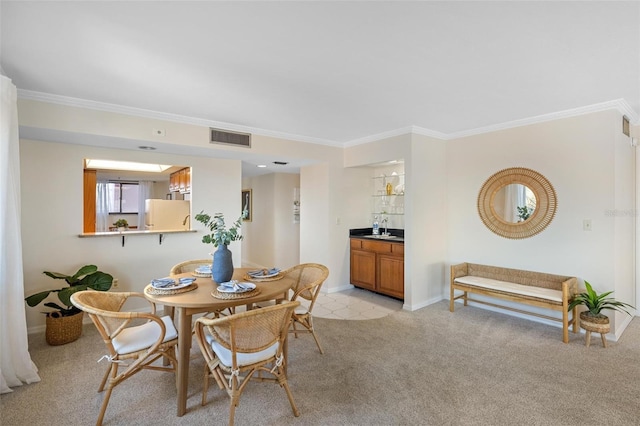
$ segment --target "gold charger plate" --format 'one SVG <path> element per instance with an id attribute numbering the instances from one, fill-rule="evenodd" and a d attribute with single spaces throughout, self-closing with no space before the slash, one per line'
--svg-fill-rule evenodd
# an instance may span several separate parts
<path id="1" fill-rule="evenodd" d="M 196 282 L 189 285 L 182 288 L 176 289 L 159 289 L 155 288 L 151 285 L 148 285 L 145 289 L 145 293 L 152 295 L 172 295 L 179 294 L 195 290 L 198 286 Z"/>

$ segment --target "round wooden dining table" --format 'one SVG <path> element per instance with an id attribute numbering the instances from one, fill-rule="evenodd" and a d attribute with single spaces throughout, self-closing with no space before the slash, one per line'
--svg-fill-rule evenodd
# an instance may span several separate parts
<path id="1" fill-rule="evenodd" d="M 249 310 L 254 303 L 272 300 L 278 302 L 286 299 L 288 291 L 293 284 L 293 279 L 286 277 L 269 281 L 249 280 L 247 273 L 251 268 L 235 268 L 232 280 L 243 282 L 253 282 L 258 290 L 257 294 L 245 298 L 231 299 L 224 299 L 216 298 L 212 294 L 219 285 L 209 277 L 194 277 L 191 272 L 170 276 L 176 280 L 182 277 L 192 277 L 196 278 L 197 289 L 176 294 L 153 294 L 151 283 L 145 287 L 144 294 L 147 299 L 157 305 L 168 307 L 171 314 L 174 309 L 176 314 L 174 318 L 178 320 L 178 351 L 177 386 L 178 390 L 177 407 L 177 415 L 182 417 L 186 412 L 190 352 L 192 344 L 192 319 L 194 314 L 219 311 L 232 307 L 246 305 Z"/>

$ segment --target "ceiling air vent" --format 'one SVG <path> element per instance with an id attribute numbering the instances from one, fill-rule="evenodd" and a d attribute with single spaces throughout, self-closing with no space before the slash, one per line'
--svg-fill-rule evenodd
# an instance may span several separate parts
<path id="1" fill-rule="evenodd" d="M 235 132 L 231 132 L 213 128 L 210 128 L 210 143 L 216 143 L 230 145 L 247 147 L 251 147 L 251 134 L 245 133 Z"/>

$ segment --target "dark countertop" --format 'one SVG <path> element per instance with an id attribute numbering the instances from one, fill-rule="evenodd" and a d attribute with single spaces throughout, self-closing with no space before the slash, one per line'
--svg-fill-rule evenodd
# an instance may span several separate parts
<path id="1" fill-rule="evenodd" d="M 374 236 L 372 233 L 372 228 L 358 228 L 354 229 L 349 229 L 349 238 L 363 238 L 367 239 L 388 241 L 393 242 L 404 243 L 404 229 L 398 229 L 390 228 L 386 231 L 392 235 L 389 237 L 381 236 Z M 381 234 L 384 230 L 384 228 L 380 228 Z"/>

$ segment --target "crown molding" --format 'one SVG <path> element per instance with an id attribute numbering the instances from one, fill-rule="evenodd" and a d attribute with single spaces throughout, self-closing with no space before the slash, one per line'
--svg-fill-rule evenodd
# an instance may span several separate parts
<path id="1" fill-rule="evenodd" d="M 582 115 L 614 109 L 619 111 L 623 115 L 627 116 L 632 124 L 638 123 L 638 116 L 628 103 L 623 99 L 614 100 L 590 105 L 582 107 L 545 114 L 507 122 L 448 134 L 447 140 L 455 139 L 487 133 L 534 124 Z"/>
<path id="2" fill-rule="evenodd" d="M 144 118 L 160 120 L 205 127 L 211 127 L 263 136 L 296 141 L 338 147 L 343 145 L 336 141 L 299 135 L 240 125 L 173 114 L 138 108 L 100 102 L 40 92 L 18 89 L 18 98 L 43 102 L 66 106 L 81 108 L 140 117 Z"/>
<path id="3" fill-rule="evenodd" d="M 344 147 L 351 147 L 364 144 L 373 142 L 378 141 L 389 138 L 403 135 L 412 133 L 413 126 L 408 126 L 406 127 L 392 130 L 360 138 L 349 141 L 343 144 Z"/>
<path id="4" fill-rule="evenodd" d="M 173 122 L 206 127 L 212 127 L 264 136 L 336 147 L 351 147 L 408 134 L 417 134 L 442 140 L 450 140 L 524 126 L 597 112 L 614 109 L 627 117 L 632 125 L 640 125 L 640 120 L 638 115 L 624 99 L 619 99 L 517 120 L 447 134 L 418 126 L 408 126 L 356 139 L 342 143 L 336 141 L 262 129 L 223 122 L 202 119 L 167 113 L 88 100 L 33 91 L 18 89 L 18 98 L 38 101 L 79 108 L 83 108 Z"/>
<path id="5" fill-rule="evenodd" d="M 531 117 L 493 125 L 447 134 L 416 126 L 410 126 L 403 128 L 377 134 L 347 142 L 344 146 L 349 147 L 381 140 L 386 138 L 398 136 L 411 133 L 418 134 L 442 140 L 450 140 L 508 129 L 587 114 L 597 112 L 614 109 L 618 111 L 629 119 L 632 125 L 636 125 L 640 124 L 638 115 L 623 98 L 614 100 L 572 109 Z"/>

